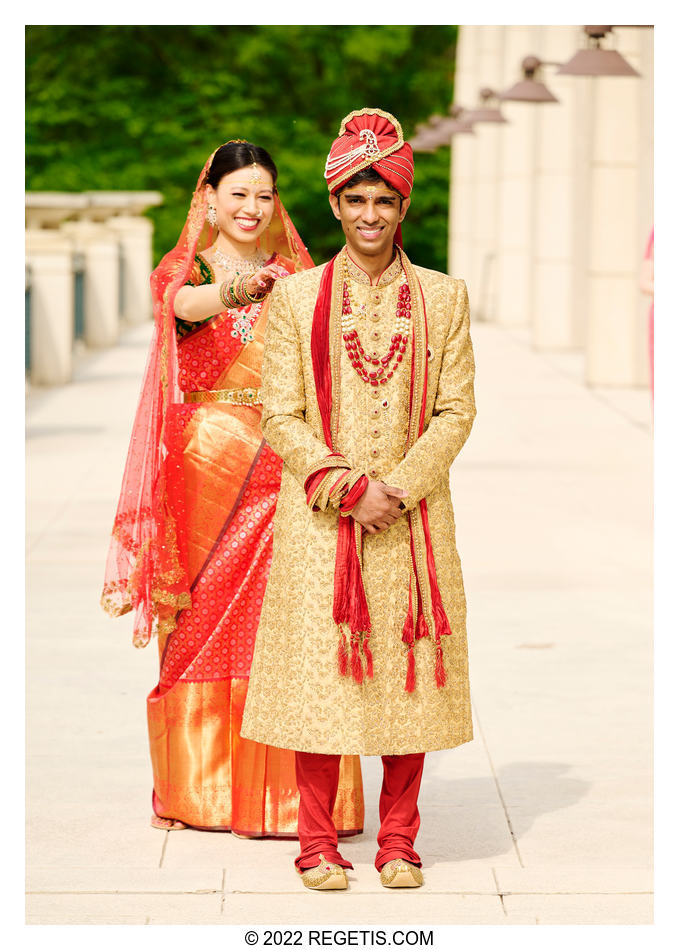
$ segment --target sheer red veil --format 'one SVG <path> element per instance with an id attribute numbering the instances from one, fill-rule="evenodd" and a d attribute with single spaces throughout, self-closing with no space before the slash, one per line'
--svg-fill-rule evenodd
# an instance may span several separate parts
<path id="1" fill-rule="evenodd" d="M 145 646 L 160 627 L 172 628 L 177 611 L 191 605 L 183 531 L 181 497 L 168 491 L 173 476 L 166 465 L 167 449 L 164 441 L 170 406 L 183 402 L 178 380 L 177 340 L 175 330 L 174 300 L 178 291 L 187 281 L 197 253 L 214 243 L 218 230 L 207 221 L 207 197 L 205 184 L 214 156 L 214 151 L 201 171 L 185 223 L 176 246 L 165 255 L 150 277 L 155 325 L 132 431 L 107 561 L 101 606 L 114 616 L 136 610 L 133 639 L 135 646 Z M 276 252 L 292 260 L 297 271 L 314 265 L 276 193 L 274 217 L 261 242 L 263 251 L 269 255 Z"/>

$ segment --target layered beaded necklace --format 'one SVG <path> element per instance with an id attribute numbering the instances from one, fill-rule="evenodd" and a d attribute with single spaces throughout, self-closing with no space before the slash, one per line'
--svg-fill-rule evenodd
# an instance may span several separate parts
<path id="1" fill-rule="evenodd" d="M 349 276 L 345 260 L 344 266 L 343 299 L 341 325 L 343 339 L 351 364 L 364 382 L 374 387 L 387 382 L 394 374 L 405 353 L 408 339 L 411 314 L 411 300 L 409 286 L 404 277 L 398 292 L 394 327 L 389 348 L 386 354 L 382 357 L 367 355 L 360 341 L 355 324 L 355 305 L 352 299 L 349 283 Z"/>

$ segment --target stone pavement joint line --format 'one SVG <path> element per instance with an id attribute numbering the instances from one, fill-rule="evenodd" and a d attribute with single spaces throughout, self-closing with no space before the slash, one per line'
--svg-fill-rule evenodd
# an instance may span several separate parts
<path id="1" fill-rule="evenodd" d="M 475 705 L 474 708 L 474 716 L 478 726 L 478 732 L 481 738 L 488 757 L 489 766 L 497 791 L 498 797 L 501 803 L 508 829 L 519 865 L 524 867 L 515 833 L 512 827 L 511 819 L 505 802 L 503 797 L 502 792 L 492 761 L 488 747 L 478 715 Z"/>
<path id="2" fill-rule="evenodd" d="M 427 755 L 420 801 L 421 827 L 416 844 L 423 857 L 425 886 L 397 897 L 382 887 L 373 866 L 381 769 L 380 758 L 363 757 L 366 810 L 365 834 L 342 842 L 343 853 L 354 865 L 347 892 L 325 899 L 304 891 L 292 865 L 296 841 L 240 838 L 190 829 L 165 833 L 150 827 L 151 778 L 144 701 L 157 680 L 157 650 L 131 648 L 131 618 L 110 619 L 98 608 L 106 551 L 152 326 L 136 326 L 115 346 L 80 363 L 72 385 L 30 393 L 27 413 L 28 603 L 26 920 L 32 924 L 338 924 L 343 926 L 461 924 L 652 924 L 651 555 L 652 474 L 651 405 L 647 391 L 586 389 L 577 354 L 536 354 L 523 334 L 477 322 L 472 328 L 477 360 L 478 415 L 471 436 L 452 469 L 451 482 L 469 613 L 470 671 L 476 740 L 456 749 Z"/>

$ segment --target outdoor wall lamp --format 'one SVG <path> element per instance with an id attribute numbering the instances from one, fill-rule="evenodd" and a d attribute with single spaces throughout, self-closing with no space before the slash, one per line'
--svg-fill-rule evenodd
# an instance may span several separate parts
<path id="1" fill-rule="evenodd" d="M 482 122 L 503 123 L 507 123 L 508 120 L 502 115 L 499 106 L 489 104 L 494 100 L 499 101 L 498 93 L 487 87 L 483 87 L 480 91 L 479 95 L 481 102 L 480 106 L 473 110 L 466 112 L 464 116 L 465 120 L 472 123 Z"/>
<path id="2" fill-rule="evenodd" d="M 409 141 L 414 151 L 423 151 L 430 152 L 441 146 L 450 145 L 450 140 L 453 135 L 460 134 L 475 134 L 472 123 L 468 120 L 464 109 L 458 105 L 452 105 L 447 116 L 436 114 L 432 115 L 427 123 L 418 123 L 415 128 L 415 136 Z"/>
<path id="3" fill-rule="evenodd" d="M 543 102 L 555 102 L 559 101 L 543 83 L 534 77 L 536 73 L 542 65 L 563 65 L 559 63 L 548 63 L 533 55 L 528 55 L 522 61 L 523 80 L 517 82 L 498 97 L 503 101 L 518 101 L 538 103 Z"/>
<path id="4" fill-rule="evenodd" d="M 473 127 L 473 123 L 468 117 L 467 111 L 461 106 L 454 104 L 449 107 L 449 113 L 444 124 L 446 134 L 450 136 L 458 134 L 475 134 Z"/>
<path id="5" fill-rule="evenodd" d="M 570 59 L 557 70 L 557 74 L 589 76 L 640 76 L 637 70 L 628 63 L 617 50 L 601 49 L 601 42 L 605 35 L 613 30 L 613 26 L 583 26 L 586 37 L 587 48 L 578 50 Z"/>
<path id="6" fill-rule="evenodd" d="M 468 119 L 464 109 L 457 105 L 451 105 L 447 116 L 432 115 L 429 120 L 429 130 L 431 134 L 432 141 L 438 141 L 440 145 L 448 145 L 452 136 L 456 134 L 474 134 L 473 123 Z"/>
<path id="7" fill-rule="evenodd" d="M 415 135 L 409 140 L 412 150 L 418 152 L 434 152 L 436 147 L 433 142 L 431 132 L 433 131 L 427 122 L 421 122 L 415 125 Z"/>

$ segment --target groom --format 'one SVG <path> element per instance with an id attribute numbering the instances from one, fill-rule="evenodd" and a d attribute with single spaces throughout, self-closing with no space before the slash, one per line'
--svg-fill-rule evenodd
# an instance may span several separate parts
<path id="1" fill-rule="evenodd" d="M 449 485 L 449 469 L 468 436 L 475 415 L 468 303 L 464 281 L 411 264 L 401 247 L 401 226 L 410 205 L 414 168 L 412 152 L 395 117 L 378 109 L 360 109 L 344 118 L 324 170 L 333 214 L 340 223 L 347 243 L 330 263 L 279 281 L 272 294 L 264 357 L 262 393 L 264 438 L 285 462 L 275 518 L 273 560 L 258 630 L 242 729 L 243 737 L 296 751 L 300 853 L 295 862 L 306 886 L 315 889 L 346 888 L 349 863 L 340 853 L 332 816 L 341 754 L 381 755 L 384 775 L 379 804 L 380 826 L 375 864 L 384 887 L 415 886 L 422 884 L 421 860 L 413 846 L 420 822 L 417 803 L 426 752 L 458 746 L 472 739 L 465 622 L 466 608 Z"/>

